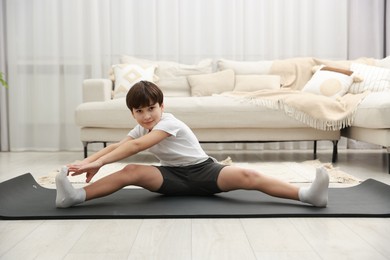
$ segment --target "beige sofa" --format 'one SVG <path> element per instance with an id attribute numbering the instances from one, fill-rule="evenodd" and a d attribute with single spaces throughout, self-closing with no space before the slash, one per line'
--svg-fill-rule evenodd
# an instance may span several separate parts
<path id="1" fill-rule="evenodd" d="M 388 158 L 389 172 L 390 174 L 390 92 L 377 92 L 369 94 L 360 105 L 356 113 L 355 119 L 351 127 L 344 128 L 341 132 L 342 136 L 352 139 L 378 145 L 387 150 Z"/>
<path id="2" fill-rule="evenodd" d="M 322 64 L 348 68 L 353 61 L 335 61 L 314 59 L 310 57 L 270 61 L 249 62 L 225 60 L 204 60 L 196 64 L 188 65 L 167 61 L 154 61 L 125 56 L 121 60 L 121 65 L 115 65 L 110 73 L 110 79 L 86 79 L 83 83 L 83 103 L 78 106 L 75 112 L 75 120 L 80 129 L 80 138 L 84 146 L 85 157 L 87 156 L 88 144 L 98 142 L 104 143 L 120 141 L 136 123 L 126 106 L 124 96 L 131 85 L 125 86 L 136 77 L 154 81 L 163 89 L 165 97 L 165 111 L 173 114 L 190 126 L 201 142 L 208 143 L 298 141 L 314 141 L 314 155 L 316 151 L 316 142 L 320 140 L 330 140 L 333 144 L 332 162 L 337 160 L 337 144 L 341 136 L 381 145 L 389 150 L 390 144 L 390 92 L 386 91 L 371 93 L 361 102 L 356 111 L 356 117 L 351 126 L 342 130 L 322 130 L 314 128 L 290 116 L 284 111 L 272 109 L 222 95 L 226 91 L 254 91 L 260 89 L 285 89 L 302 90 L 313 77 L 313 67 Z M 361 59 L 355 62 L 372 65 L 387 65 L 387 60 Z"/>

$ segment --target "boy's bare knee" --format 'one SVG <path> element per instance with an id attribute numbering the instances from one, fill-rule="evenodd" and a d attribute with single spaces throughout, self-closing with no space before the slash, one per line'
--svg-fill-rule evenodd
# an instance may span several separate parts
<path id="1" fill-rule="evenodd" d="M 244 168 L 232 167 L 227 169 L 218 181 L 218 184 L 221 190 L 226 191 L 241 189 L 251 190 L 255 188 L 259 182 L 261 178 L 261 174 L 253 170 Z"/>
<path id="2" fill-rule="evenodd" d="M 141 174 L 136 174 L 138 173 L 139 165 L 132 164 L 128 164 L 123 168 L 121 172 L 126 178 L 130 178 L 134 181 L 137 181 L 139 179 L 140 175 Z"/>
<path id="3" fill-rule="evenodd" d="M 257 172 L 253 170 L 249 169 L 243 169 L 242 173 L 241 171 L 241 176 L 242 184 L 245 188 L 250 189 L 256 186 L 256 182 L 259 180 L 260 176 L 261 175 Z"/>
<path id="4" fill-rule="evenodd" d="M 131 183 L 131 184 L 143 187 L 150 190 L 156 190 L 160 187 L 162 182 L 162 178 L 161 174 L 157 175 L 153 173 L 153 169 L 158 171 L 156 168 L 152 167 L 148 168 L 143 165 L 133 164 L 129 164 L 125 166 L 121 172 L 122 176 L 125 178 L 127 183 Z"/>
<path id="5" fill-rule="evenodd" d="M 138 167 L 138 165 L 133 164 L 130 164 L 126 165 L 123 169 L 123 170 L 125 173 L 129 173 L 136 172 L 136 171 Z"/>

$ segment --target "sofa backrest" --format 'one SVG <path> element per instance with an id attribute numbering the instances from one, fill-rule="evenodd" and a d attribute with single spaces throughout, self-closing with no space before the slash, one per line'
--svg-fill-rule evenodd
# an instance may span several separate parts
<path id="1" fill-rule="evenodd" d="M 187 76 L 192 75 L 213 73 L 213 63 L 212 59 L 208 59 L 202 60 L 196 64 L 191 65 L 170 61 L 154 61 L 143 59 L 138 58 L 130 56 L 124 56 L 120 59 L 122 63 L 137 64 L 143 67 L 152 65 L 156 66 L 155 75 L 156 77 L 154 81 L 163 91 L 165 96 L 190 96 L 190 86 L 187 80 Z"/>

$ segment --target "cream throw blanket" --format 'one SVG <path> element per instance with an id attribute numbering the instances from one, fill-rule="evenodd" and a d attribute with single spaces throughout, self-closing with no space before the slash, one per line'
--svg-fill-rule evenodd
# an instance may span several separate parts
<path id="1" fill-rule="evenodd" d="M 352 124 L 357 107 L 368 93 L 354 94 L 347 94 L 335 100 L 325 96 L 304 92 L 298 90 L 283 89 L 279 90 L 262 90 L 251 92 L 226 92 L 221 95 L 242 99 L 243 102 L 248 102 L 272 109 L 281 110 L 287 115 L 313 128 L 326 131 L 334 131 L 339 130 Z"/>

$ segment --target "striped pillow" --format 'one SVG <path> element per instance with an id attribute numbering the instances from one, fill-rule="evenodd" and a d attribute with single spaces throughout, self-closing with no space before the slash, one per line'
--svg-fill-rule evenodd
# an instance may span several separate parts
<path id="1" fill-rule="evenodd" d="M 350 68 L 355 74 L 359 74 L 363 78 L 363 82 L 356 82 L 352 84 L 348 91 L 350 93 L 354 94 L 361 93 L 368 90 L 374 92 L 386 91 L 390 91 L 390 69 L 383 68 L 357 63 L 352 63 Z"/>

